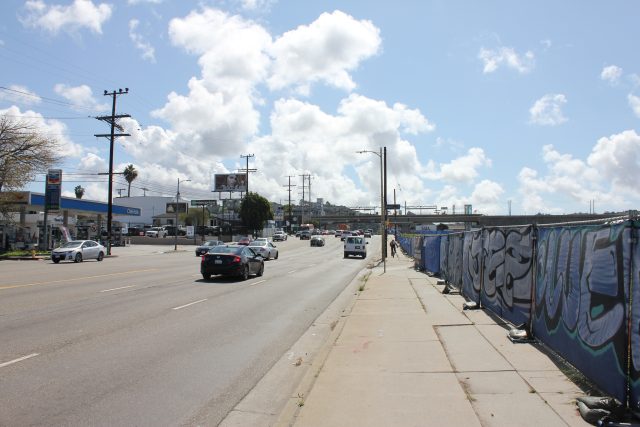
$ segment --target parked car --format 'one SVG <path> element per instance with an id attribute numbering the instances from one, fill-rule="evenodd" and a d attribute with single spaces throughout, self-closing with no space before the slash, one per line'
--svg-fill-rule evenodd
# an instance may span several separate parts
<path id="1" fill-rule="evenodd" d="M 224 245 L 224 242 L 219 240 L 208 240 L 201 245 L 195 248 L 195 255 L 198 256 L 202 256 L 215 246 Z"/>
<path id="2" fill-rule="evenodd" d="M 311 235 L 310 231 L 306 230 L 300 232 L 300 240 L 309 240 L 311 239 Z"/>
<path id="3" fill-rule="evenodd" d="M 75 241 L 70 241 L 53 250 L 51 254 L 51 259 L 54 263 L 58 263 L 62 260 L 67 260 L 77 262 L 75 263 L 81 262 L 87 259 L 95 259 L 98 261 L 102 261 L 106 253 L 106 248 L 98 242 L 91 240 L 73 240 Z"/>
<path id="4" fill-rule="evenodd" d="M 149 237 L 160 238 L 166 237 L 168 233 L 165 227 L 153 227 L 145 231 L 145 236 Z"/>
<path id="5" fill-rule="evenodd" d="M 280 232 L 275 232 L 272 238 L 273 241 L 283 241 L 287 240 L 287 234 L 282 231 L 278 231 Z"/>
<path id="6" fill-rule="evenodd" d="M 310 246 L 323 246 L 325 245 L 325 241 L 323 237 L 319 236 L 313 236 L 310 241 Z"/>
<path id="7" fill-rule="evenodd" d="M 239 239 L 237 243 L 238 245 L 242 245 L 246 246 L 250 244 L 251 243 L 251 239 L 248 237 L 243 237 Z"/>
<path id="8" fill-rule="evenodd" d="M 212 250 L 202 256 L 200 270 L 202 275 L 205 280 L 209 280 L 212 275 L 219 275 L 238 276 L 243 280 L 247 280 L 251 274 L 262 276 L 264 269 L 264 258 L 256 252 L 250 247 L 242 245 L 226 245 L 222 246 L 217 246 Z"/>
<path id="9" fill-rule="evenodd" d="M 259 240 L 255 240 L 249 244 L 249 247 L 258 253 L 267 260 L 270 260 L 271 258 L 278 259 L 279 253 L 276 247 L 273 243 L 266 241 Z"/>
<path id="10" fill-rule="evenodd" d="M 358 236 L 347 236 L 344 245 L 344 259 L 351 255 L 360 256 L 365 259 L 367 254 L 366 247 L 367 243 L 364 237 Z"/>

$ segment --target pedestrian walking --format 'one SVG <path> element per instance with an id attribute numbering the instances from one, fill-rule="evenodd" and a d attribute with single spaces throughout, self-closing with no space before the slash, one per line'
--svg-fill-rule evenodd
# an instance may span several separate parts
<path id="1" fill-rule="evenodd" d="M 395 240 L 391 240 L 390 244 L 391 250 L 391 256 L 392 258 L 396 256 L 397 247 L 397 243 Z"/>

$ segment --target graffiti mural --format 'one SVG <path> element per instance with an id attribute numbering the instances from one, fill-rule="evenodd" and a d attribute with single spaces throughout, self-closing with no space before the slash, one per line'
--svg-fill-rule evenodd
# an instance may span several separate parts
<path id="1" fill-rule="evenodd" d="M 447 281 L 448 279 L 448 268 L 447 270 L 448 261 L 449 235 L 441 237 L 440 244 L 440 277 Z"/>
<path id="2" fill-rule="evenodd" d="M 535 314 L 533 322 L 534 335 L 559 353 L 606 392 L 625 403 L 626 397 L 627 321 L 631 257 L 629 252 L 631 227 L 628 223 L 610 226 L 594 226 L 541 228 L 539 232 L 535 294 Z"/>
<path id="3" fill-rule="evenodd" d="M 458 289 L 461 289 L 462 285 L 462 267 L 464 243 L 464 233 L 457 233 L 455 234 L 449 234 L 449 241 L 447 253 L 447 282 L 449 283 Z"/>
<path id="4" fill-rule="evenodd" d="M 480 302 L 482 263 L 482 231 L 466 232 L 464 236 L 463 261 L 463 280 L 462 293 L 466 298 L 479 304 Z"/>
<path id="5" fill-rule="evenodd" d="M 532 257 L 533 251 L 532 226 L 514 228 L 492 228 L 483 230 L 483 245 L 482 249 L 483 267 L 481 301 L 483 306 L 492 310 L 498 315 L 514 324 L 528 323 L 530 318 L 533 277 L 533 261 Z"/>
<path id="6" fill-rule="evenodd" d="M 632 260 L 631 273 L 631 284 L 632 288 L 631 301 L 631 314 L 632 318 L 631 327 L 631 337 L 630 335 L 632 353 L 630 372 L 631 387 L 630 406 L 636 411 L 640 411 L 640 243 L 638 239 L 640 236 L 640 222 L 634 222 L 631 230 L 633 241 L 631 260 Z"/>

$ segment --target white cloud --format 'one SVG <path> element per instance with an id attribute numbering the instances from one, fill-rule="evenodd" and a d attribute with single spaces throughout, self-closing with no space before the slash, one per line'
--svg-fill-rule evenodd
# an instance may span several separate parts
<path id="1" fill-rule="evenodd" d="M 128 4 L 131 5 L 135 5 L 143 3 L 159 4 L 163 2 L 165 0 L 128 0 Z"/>
<path id="2" fill-rule="evenodd" d="M 142 52 L 142 58 L 151 62 L 155 63 L 155 50 L 153 46 L 140 34 L 136 31 L 139 25 L 139 21 L 137 19 L 133 19 L 129 21 L 129 36 L 134 44 L 134 46 Z"/>
<path id="3" fill-rule="evenodd" d="M 73 3 L 67 6 L 57 5 L 48 5 L 42 0 L 28 0 L 25 4 L 26 15 L 20 20 L 26 27 L 42 28 L 56 35 L 61 29 L 72 34 L 76 33 L 80 29 L 86 28 L 97 34 L 102 34 L 102 25 L 111 17 L 112 11 L 112 6 L 108 4 L 103 3 L 96 5 L 90 0 L 74 0 Z"/>
<path id="4" fill-rule="evenodd" d="M 93 96 L 91 88 L 86 85 L 75 86 L 75 87 L 64 84 L 56 84 L 54 87 L 54 91 L 59 95 L 70 101 L 73 104 L 72 108 L 82 111 L 86 110 L 99 111 L 105 111 L 109 109 L 109 104 L 100 104 Z"/>
<path id="5" fill-rule="evenodd" d="M 466 155 L 457 158 L 448 163 L 440 165 L 440 173 L 435 175 L 439 179 L 441 179 L 447 182 L 464 183 L 471 183 L 478 175 L 478 168 L 484 166 L 491 167 L 491 160 L 486 157 L 483 149 L 475 147 L 469 149 Z"/>
<path id="6" fill-rule="evenodd" d="M 628 102 L 634 114 L 639 118 L 640 118 L 640 97 L 636 96 L 632 94 L 628 94 Z"/>
<path id="7" fill-rule="evenodd" d="M 484 74 L 495 72 L 499 67 L 504 65 L 508 68 L 514 69 L 520 73 L 527 73 L 531 71 L 535 64 L 535 57 L 532 51 L 528 51 L 522 55 L 519 55 L 513 48 L 507 47 L 501 47 L 497 49 L 489 49 L 481 48 L 477 58 L 482 60 L 484 64 L 483 72 Z"/>
<path id="8" fill-rule="evenodd" d="M 533 106 L 529 109 L 531 123 L 546 126 L 553 126 L 561 124 L 567 121 L 562 112 L 562 106 L 568 102 L 564 94 L 547 94 L 535 102 Z"/>
<path id="9" fill-rule="evenodd" d="M 239 0 L 241 5 L 242 9 L 249 11 L 263 10 L 261 11 L 269 10 L 271 6 L 276 0 Z"/>
<path id="10" fill-rule="evenodd" d="M 504 209 L 504 208 L 501 204 L 504 191 L 503 187 L 498 183 L 488 180 L 483 180 L 475 185 L 474 189 L 471 195 L 471 205 L 486 214 L 496 214 Z"/>
<path id="11" fill-rule="evenodd" d="M 615 65 L 611 65 L 603 68 L 600 77 L 603 80 L 609 82 L 609 84 L 614 85 L 618 84 L 623 72 L 622 68 Z"/>
<path id="12" fill-rule="evenodd" d="M 27 87 L 19 85 L 11 85 L 6 89 L 9 89 L 0 91 L 0 101 L 4 101 L 11 102 L 23 105 L 37 105 L 41 103 L 41 98 L 34 92 L 28 89 Z"/>
<path id="13" fill-rule="evenodd" d="M 73 142 L 68 136 L 68 130 L 66 124 L 60 121 L 53 119 L 46 119 L 39 113 L 29 110 L 22 112 L 17 106 L 13 106 L 6 109 L 0 110 L 0 115 L 7 115 L 16 120 L 20 120 L 29 125 L 34 127 L 41 135 L 56 140 L 59 144 L 59 149 L 58 154 L 62 157 L 79 157 L 83 154 L 84 150 L 82 146 Z"/>
<path id="14" fill-rule="evenodd" d="M 640 189 L 637 185 L 640 167 L 640 137 L 633 129 L 599 139 L 585 161 L 559 152 L 550 145 L 543 146 L 542 157 L 547 167 L 544 175 L 535 170 L 527 167 L 521 169 L 518 178 L 520 186 L 519 191 L 522 197 L 522 207 L 526 213 L 567 213 L 562 206 L 567 206 L 576 203 L 583 206 L 586 213 L 589 202 L 595 200 L 599 206 L 607 206 L 607 210 L 623 210 L 632 209 L 640 203 Z"/>
<path id="15" fill-rule="evenodd" d="M 362 61 L 378 53 L 381 43 L 379 31 L 370 21 L 363 20 L 359 21 L 339 10 L 332 13 L 324 13 L 310 25 L 303 25 L 284 34 L 275 40 L 270 52 L 274 59 L 273 73 L 267 82 L 272 91 L 294 86 L 299 94 L 308 95 L 310 91 L 310 85 L 319 82 L 351 92 L 356 86 L 349 72 L 355 70 Z"/>

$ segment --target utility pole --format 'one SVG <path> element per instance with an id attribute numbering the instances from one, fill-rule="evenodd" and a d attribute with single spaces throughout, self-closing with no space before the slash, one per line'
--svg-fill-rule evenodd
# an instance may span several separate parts
<path id="1" fill-rule="evenodd" d="M 112 96 L 112 112 L 110 116 L 100 116 L 95 118 L 110 124 L 110 134 L 95 134 L 96 137 L 108 137 L 110 141 L 109 174 L 108 197 L 107 230 L 107 255 L 111 255 L 112 220 L 113 202 L 113 162 L 114 142 L 116 137 L 129 136 L 131 134 L 123 133 L 115 134 L 115 128 L 122 132 L 124 131 L 123 127 L 117 123 L 117 120 L 121 118 L 127 118 L 132 117 L 128 114 L 122 115 L 116 115 L 116 100 L 118 95 L 127 94 L 129 89 L 125 87 L 125 90 L 119 89 L 112 92 L 104 91 L 104 96 Z"/>
<path id="2" fill-rule="evenodd" d="M 118 197 L 121 198 L 122 196 L 122 191 L 126 190 L 126 188 L 117 188 L 116 190 L 118 193 Z"/>
<path id="3" fill-rule="evenodd" d="M 309 209 L 309 215 L 311 219 L 311 217 L 313 212 L 312 208 L 311 195 L 311 182 L 312 176 L 310 173 L 308 176 L 307 174 L 308 180 L 308 191 Z"/>
<path id="4" fill-rule="evenodd" d="M 382 213 L 384 217 L 384 227 L 382 239 L 383 239 L 384 259 L 386 259 L 387 255 L 387 150 L 386 145 L 383 149 L 384 176 L 384 191 L 383 189 L 384 195 L 383 199 L 384 201 L 384 207 Z M 386 269 L 386 263 L 385 265 L 385 271 Z"/>
<path id="5" fill-rule="evenodd" d="M 294 176 L 289 175 L 288 178 L 288 185 L 284 185 L 284 187 L 288 187 L 288 200 L 289 220 L 289 230 L 287 231 L 291 232 L 291 227 L 293 220 L 292 215 L 291 194 L 291 188 L 296 186 L 295 184 L 291 184 L 291 178 Z"/>
<path id="6" fill-rule="evenodd" d="M 145 187 L 143 189 L 142 187 L 143 193 L 143 197 L 146 197 L 146 191 L 149 191 L 149 189 Z"/>
<path id="7" fill-rule="evenodd" d="M 237 171 L 240 172 L 245 172 L 246 178 L 246 193 L 250 192 L 249 191 L 249 172 L 255 172 L 258 170 L 256 169 L 249 169 L 249 158 L 255 157 L 254 156 L 254 154 L 248 154 L 246 155 L 240 155 L 241 158 L 245 158 L 246 160 L 246 169 L 242 170 L 242 169 Z"/>

